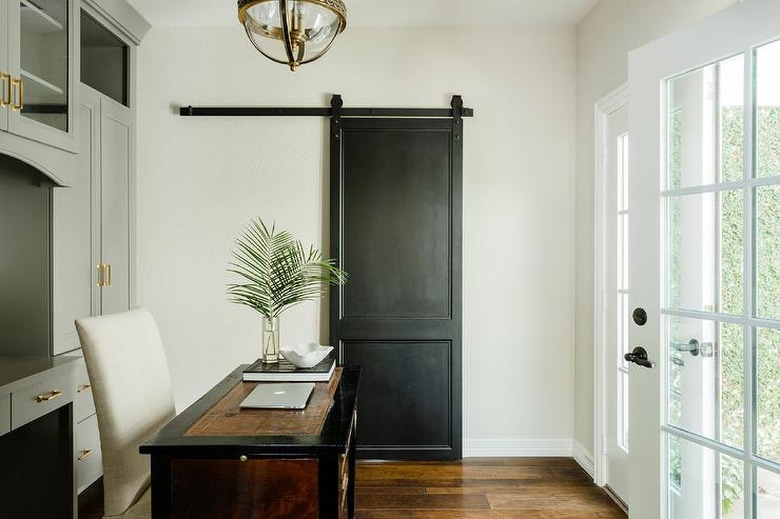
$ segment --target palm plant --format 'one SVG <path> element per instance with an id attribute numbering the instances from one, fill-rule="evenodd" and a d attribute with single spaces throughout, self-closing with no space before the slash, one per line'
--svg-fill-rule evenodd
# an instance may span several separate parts
<path id="1" fill-rule="evenodd" d="M 229 284 L 227 291 L 230 301 L 252 307 L 264 317 L 263 359 L 267 362 L 276 362 L 278 358 L 278 316 L 290 307 L 303 302 L 318 299 L 324 296 L 329 284 L 338 285 L 346 283 L 347 273 L 336 266 L 335 259 L 322 259 L 321 251 L 311 245 L 307 252 L 302 243 L 286 230 L 276 231 L 274 224 L 270 229 L 258 218 L 251 221 L 236 242 L 237 249 L 233 251 L 229 271 L 243 278 L 243 283 Z"/>

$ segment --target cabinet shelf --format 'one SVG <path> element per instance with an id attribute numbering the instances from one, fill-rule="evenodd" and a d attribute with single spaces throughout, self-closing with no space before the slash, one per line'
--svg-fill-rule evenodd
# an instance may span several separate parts
<path id="1" fill-rule="evenodd" d="M 21 76 L 31 82 L 34 90 L 38 91 L 43 90 L 46 95 L 64 95 L 65 93 L 63 89 L 21 68 Z M 27 86 L 32 86 L 28 84 Z"/>
<path id="2" fill-rule="evenodd" d="M 19 0 L 20 3 L 22 22 L 24 26 L 38 33 L 56 32 L 65 30 L 63 24 L 59 22 L 43 10 L 33 3 L 28 0 Z"/>

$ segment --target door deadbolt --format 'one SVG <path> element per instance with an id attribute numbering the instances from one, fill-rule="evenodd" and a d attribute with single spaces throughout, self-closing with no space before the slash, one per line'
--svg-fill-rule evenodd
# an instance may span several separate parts
<path id="1" fill-rule="evenodd" d="M 643 326 L 647 321 L 647 315 L 646 310 L 638 306 L 633 312 L 632 317 L 634 322 L 639 326 Z"/>

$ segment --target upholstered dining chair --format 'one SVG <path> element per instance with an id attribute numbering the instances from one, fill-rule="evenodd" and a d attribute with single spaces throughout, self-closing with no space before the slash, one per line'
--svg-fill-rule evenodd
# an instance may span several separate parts
<path id="1" fill-rule="evenodd" d="M 147 309 L 139 307 L 125 312 L 76 320 L 76 325 L 94 397 L 103 460 L 104 518 L 151 518 L 150 462 L 148 457 L 139 453 L 139 445 L 150 437 L 175 415 L 172 387 L 162 342 L 156 323 Z"/>

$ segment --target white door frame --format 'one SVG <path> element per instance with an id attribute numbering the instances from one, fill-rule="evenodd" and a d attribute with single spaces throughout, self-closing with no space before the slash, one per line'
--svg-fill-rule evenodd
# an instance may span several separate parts
<path id="1" fill-rule="evenodd" d="M 607 399 L 606 376 L 610 373 L 606 351 L 606 321 L 605 302 L 607 275 L 605 267 L 607 251 L 606 208 L 607 204 L 606 195 L 607 171 L 606 151 L 607 147 L 607 120 L 609 115 L 618 109 L 627 105 L 628 95 L 628 84 L 624 83 L 598 101 L 594 108 L 595 130 L 595 268 L 594 293 L 594 410 L 594 483 L 599 486 L 606 485 L 607 469 L 606 435 L 607 431 Z"/>

